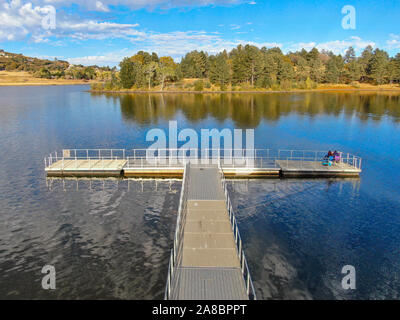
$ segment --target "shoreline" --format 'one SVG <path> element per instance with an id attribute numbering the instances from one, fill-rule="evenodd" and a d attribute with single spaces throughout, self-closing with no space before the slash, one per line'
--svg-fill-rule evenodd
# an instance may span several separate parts
<path id="1" fill-rule="evenodd" d="M 13 83 L 0 83 L 0 87 L 8 87 L 31 86 L 53 86 L 72 85 L 89 85 L 94 82 L 84 82 L 72 81 L 70 82 L 51 82 L 47 83 L 37 82 L 29 82 L 23 83 L 19 82 Z"/>
<path id="2" fill-rule="evenodd" d="M 318 92 L 341 92 L 345 91 L 352 92 L 357 92 L 361 91 L 366 92 L 391 92 L 400 93 L 400 87 L 398 88 L 335 88 L 328 88 L 306 89 L 289 90 L 251 91 L 217 91 L 185 91 L 184 90 L 178 91 L 160 91 L 138 90 L 99 90 L 89 90 L 87 91 L 93 93 L 126 94 L 185 94 L 183 93 L 192 94 L 236 94 L 234 93 L 243 94 L 258 94 L 281 93 L 295 93 Z"/>

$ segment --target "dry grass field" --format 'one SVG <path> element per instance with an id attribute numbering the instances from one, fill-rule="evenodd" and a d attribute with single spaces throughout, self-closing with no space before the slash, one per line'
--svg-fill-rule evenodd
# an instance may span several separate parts
<path id="1" fill-rule="evenodd" d="M 28 85 L 53 85 L 84 84 L 88 84 L 92 81 L 78 80 L 56 79 L 50 79 L 36 78 L 31 74 L 27 72 L 22 71 L 18 72 L 12 71 L 0 71 L 0 86 L 5 86 Z"/>

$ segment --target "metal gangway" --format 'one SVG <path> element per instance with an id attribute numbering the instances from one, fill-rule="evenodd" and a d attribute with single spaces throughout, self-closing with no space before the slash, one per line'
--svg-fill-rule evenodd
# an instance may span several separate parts
<path id="1" fill-rule="evenodd" d="M 174 239 L 173 246 L 171 252 L 165 294 L 165 299 L 172 300 L 238 300 L 257 299 L 243 248 L 242 241 L 233 209 L 229 196 L 221 164 L 204 166 L 187 162 L 185 166 Z"/>

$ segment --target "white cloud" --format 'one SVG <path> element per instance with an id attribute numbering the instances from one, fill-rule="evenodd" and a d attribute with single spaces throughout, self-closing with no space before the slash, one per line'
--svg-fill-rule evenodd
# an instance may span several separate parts
<path id="1" fill-rule="evenodd" d="M 87 40 L 91 39 L 100 40 L 120 38 L 130 39 L 132 37 L 142 37 L 146 34 L 135 29 L 133 29 L 139 25 L 137 24 L 122 24 L 106 22 L 98 22 L 91 20 L 88 21 L 76 22 L 72 22 L 62 21 L 58 24 L 57 29 L 58 27 L 57 35 L 58 37 L 62 36 L 62 37 L 80 40 Z"/>
<path id="2" fill-rule="evenodd" d="M 98 12 L 99 11 L 108 12 L 111 10 L 100 1 L 96 1 L 95 5 Z"/>
<path id="3" fill-rule="evenodd" d="M 116 6 L 117 5 L 123 5 L 135 10 L 144 8 L 152 10 L 159 8 L 162 9 L 168 9 L 180 7 L 191 8 L 191 7 L 214 6 L 226 6 L 235 5 L 248 2 L 245 0 L 100 0 L 80 0 L 82 1 L 74 0 L 32 0 L 33 3 L 40 4 L 46 3 L 57 7 L 64 6 L 68 6 L 72 3 L 78 4 L 80 6 L 84 7 L 89 10 L 98 11 L 108 11 L 110 5 Z"/>
<path id="4" fill-rule="evenodd" d="M 308 51 L 315 47 L 319 50 L 331 51 L 336 54 L 344 54 L 351 45 L 357 53 L 361 52 L 364 48 L 370 45 L 374 48 L 376 46 L 375 42 L 361 39 L 361 37 L 353 36 L 345 40 L 337 40 L 325 42 L 318 43 L 314 42 L 310 42 L 306 43 L 302 42 L 290 45 L 285 48 L 284 52 L 291 51 L 299 51 L 303 48 Z"/>
<path id="5" fill-rule="evenodd" d="M 135 53 L 132 51 L 128 51 L 127 49 L 123 49 L 123 50 L 115 52 L 110 52 L 106 54 L 78 57 L 70 58 L 66 58 L 67 61 L 72 64 L 93 65 L 97 65 L 102 66 L 109 65 L 111 66 L 118 65 L 121 60 L 125 57 L 127 56 L 131 56 Z"/>
<path id="6" fill-rule="evenodd" d="M 225 49 L 229 50 L 240 44 L 245 44 L 250 42 L 243 40 L 226 40 L 217 32 L 193 31 L 178 31 L 163 33 L 138 30 L 139 24 L 126 24 L 106 22 L 100 22 L 92 20 L 79 20 L 63 16 L 57 16 L 55 29 L 46 30 L 41 27 L 43 15 L 48 12 L 45 7 L 36 6 L 30 2 L 25 4 L 17 0 L 4 4 L 0 16 L 4 22 L 0 27 L 0 40 L 29 39 L 36 43 L 48 43 L 59 46 L 69 41 L 104 40 L 120 38 L 129 41 L 132 45 L 129 55 L 139 50 L 153 51 L 161 55 L 169 55 L 178 60 L 186 53 L 192 50 L 201 50 L 213 54 L 220 52 Z M 116 65 L 127 53 L 125 49 L 122 51 L 89 56 L 75 57 L 70 59 L 71 63 L 93 64 L 97 63 L 103 65 Z M 261 47 L 281 46 L 281 44 L 272 43 L 250 43 Z M 240 25 L 230 25 L 234 30 L 239 29 Z M 55 4 L 55 0 L 47 0 L 48 3 Z M 211 1 L 199 1 L 205 4 Z M 102 4 L 109 3 L 103 0 Z"/>
<path id="7" fill-rule="evenodd" d="M 49 6 L 33 6 L 31 2 L 24 4 L 19 0 L 12 0 L 11 2 L 7 2 L 0 4 L 0 40 L 17 40 L 24 39 L 29 34 L 37 34 L 38 29 L 42 29 L 42 21 L 49 11 Z"/>
<path id="8" fill-rule="evenodd" d="M 99 22 L 92 20 L 80 20 L 64 16 L 60 14 L 56 16 L 54 29 L 47 29 L 42 26 L 44 19 L 51 11 L 51 7 L 47 6 L 36 6 L 30 2 L 24 4 L 19 0 L 13 0 L 10 2 L 6 2 L 0 5 L 0 41 L 9 40 L 19 40 L 30 39 L 36 43 L 45 42 L 49 42 L 49 39 L 69 39 L 82 40 L 95 39 L 100 40 L 118 38 L 129 38 L 133 37 L 144 36 L 144 33 L 135 29 L 139 24 L 124 24 L 105 22 Z M 52 4 L 55 0 L 46 0 Z M 103 5 L 98 0 L 98 6 Z"/>
<path id="9" fill-rule="evenodd" d="M 292 44 L 287 47 L 286 51 L 290 51 L 294 52 L 296 51 L 300 51 L 303 49 L 307 50 L 308 51 L 315 47 L 316 45 L 316 43 L 314 42 L 310 42 L 304 43 L 306 42 L 299 42 L 301 43 Z"/>
<path id="10" fill-rule="evenodd" d="M 225 49 L 229 51 L 240 44 L 244 45 L 247 44 L 254 45 L 260 48 L 265 46 L 269 48 L 276 47 L 282 47 L 282 44 L 276 43 L 258 42 L 254 42 L 243 40 L 225 40 L 217 36 L 195 31 L 189 31 L 187 32 L 174 32 L 162 34 L 148 34 L 145 39 L 131 42 L 135 47 L 131 49 L 125 49 L 104 54 L 89 56 L 76 57 L 65 59 L 71 63 L 76 64 L 91 65 L 95 64 L 100 65 L 108 65 L 112 66 L 117 65 L 124 57 L 134 55 L 137 51 L 141 50 L 149 52 L 155 52 L 160 56 L 172 56 L 178 62 L 188 52 L 193 50 L 204 51 L 210 54 L 215 54 L 221 52 Z"/>
<path id="11" fill-rule="evenodd" d="M 316 46 L 319 50 L 325 50 L 334 52 L 336 54 L 344 54 L 351 45 L 354 48 L 356 52 L 359 52 L 369 45 L 370 45 L 375 48 L 375 42 L 370 41 L 366 40 L 362 40 L 360 37 L 352 36 L 354 37 L 350 37 L 350 39 L 346 40 L 338 40 L 321 43 Z"/>
<path id="12" fill-rule="evenodd" d="M 392 34 L 390 34 L 390 39 L 386 41 L 387 48 L 390 50 L 395 49 L 396 49 L 400 48 L 400 35 Z"/>

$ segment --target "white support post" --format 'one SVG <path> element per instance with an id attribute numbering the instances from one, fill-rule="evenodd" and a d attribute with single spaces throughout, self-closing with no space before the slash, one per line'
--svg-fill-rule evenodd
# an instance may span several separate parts
<path id="1" fill-rule="evenodd" d="M 238 234 L 238 226 L 236 225 L 235 239 L 235 243 L 237 244 Z"/>
<path id="2" fill-rule="evenodd" d="M 244 268 L 245 262 L 244 251 L 241 251 L 242 261 L 241 267 L 242 269 L 242 274 L 244 274 Z"/>
<path id="3" fill-rule="evenodd" d="M 247 272 L 247 295 L 249 295 L 250 281 L 250 275 L 248 270 Z"/>

